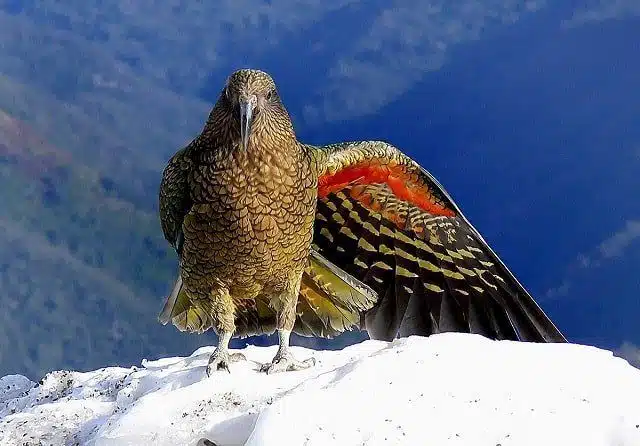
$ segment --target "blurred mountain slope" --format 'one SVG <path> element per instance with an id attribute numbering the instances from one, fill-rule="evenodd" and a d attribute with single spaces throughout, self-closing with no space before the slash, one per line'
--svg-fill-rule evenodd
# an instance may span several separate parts
<path id="1" fill-rule="evenodd" d="M 161 303 L 159 299 L 170 285 L 166 279 L 174 274 L 175 262 L 159 232 L 156 214 L 136 207 L 114 196 L 110 180 L 93 169 L 74 160 L 70 153 L 48 144 L 27 125 L 0 111 L 0 182 L 4 199 L 0 211 L 0 305 L 0 373 L 21 371 L 35 377 L 47 366 L 75 365 L 81 368 L 106 360 L 119 363 L 134 360 L 136 353 L 165 350 L 177 334 L 161 328 L 154 318 Z M 187 339 L 192 346 L 197 339 Z"/>

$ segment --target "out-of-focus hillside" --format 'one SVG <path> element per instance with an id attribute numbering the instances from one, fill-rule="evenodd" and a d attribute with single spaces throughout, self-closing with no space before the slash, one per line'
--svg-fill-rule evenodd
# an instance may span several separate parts
<path id="1" fill-rule="evenodd" d="M 48 144 L 27 125 L 0 111 L 0 179 L 2 199 L 0 216 L 0 373 L 20 371 L 36 377 L 44 367 L 75 364 L 81 368 L 99 362 L 117 362 L 135 360 L 136 352 L 161 351 L 171 345 L 169 338 L 176 335 L 158 325 L 155 318 L 160 305 L 159 298 L 168 288 L 167 278 L 173 275 L 175 262 L 159 231 L 155 212 L 140 209 L 116 196 L 110 178 L 79 162 L 68 152 Z"/>
<path id="2" fill-rule="evenodd" d="M 0 172 L 4 193 L 7 198 L 0 209 L 0 217 L 11 219 L 24 230 L 42 234 L 52 246 L 63 247 L 88 266 L 103 269 L 120 281 L 132 284 L 136 289 L 162 293 L 167 283 L 159 288 L 154 278 L 164 276 L 173 268 L 173 261 L 168 257 L 169 251 L 159 231 L 159 222 L 155 212 L 141 209 L 118 197 L 112 179 L 98 171 L 77 161 L 72 154 L 49 145 L 26 125 L 0 111 Z M 151 267 L 151 272 L 144 272 L 145 279 L 140 281 L 142 265 L 139 261 Z"/>

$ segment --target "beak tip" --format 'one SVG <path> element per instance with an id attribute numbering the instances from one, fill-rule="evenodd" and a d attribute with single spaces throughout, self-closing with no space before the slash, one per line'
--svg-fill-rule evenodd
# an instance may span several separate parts
<path id="1" fill-rule="evenodd" d="M 241 142 L 244 150 L 246 151 L 248 147 L 249 139 L 253 117 L 253 110 L 255 105 L 255 101 L 247 100 L 249 101 L 242 101 L 240 104 L 240 124 Z"/>

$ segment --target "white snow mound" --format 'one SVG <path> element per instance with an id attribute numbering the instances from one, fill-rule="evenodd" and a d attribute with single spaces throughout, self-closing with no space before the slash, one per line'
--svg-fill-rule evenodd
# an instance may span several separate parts
<path id="1" fill-rule="evenodd" d="M 248 347 L 243 350 L 249 361 L 232 364 L 230 374 L 221 370 L 208 379 L 204 370 L 212 347 L 200 348 L 189 357 L 144 361 L 141 368 L 106 368 L 86 373 L 62 371 L 49 373 L 38 386 L 19 374 L 0 378 L 0 445 L 103 445 L 116 446 L 151 445 L 286 446 L 369 445 L 508 446 L 523 445 L 640 446 L 640 371 L 606 350 L 574 344 L 540 344 L 494 341 L 475 335 L 448 333 L 425 338 L 412 337 L 391 342 L 367 341 L 336 351 L 315 351 L 294 346 L 296 358 L 316 357 L 317 365 L 309 370 L 269 375 L 258 372 L 259 365 L 270 361 L 277 347 Z"/>

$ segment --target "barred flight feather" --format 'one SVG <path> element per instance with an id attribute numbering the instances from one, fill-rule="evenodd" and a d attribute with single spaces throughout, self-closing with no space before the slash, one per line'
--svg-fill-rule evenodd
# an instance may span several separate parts
<path id="1" fill-rule="evenodd" d="M 366 312 L 365 327 L 372 338 L 390 340 L 397 336 L 424 335 L 448 331 L 476 333 L 496 339 L 543 341 L 565 341 L 563 336 L 465 218 L 444 190 L 433 177 L 391 146 L 376 142 L 361 142 L 335 145 L 316 150 L 316 154 L 325 165 L 326 176 L 321 178 L 314 237 L 315 246 L 324 257 L 375 291 L 378 303 Z M 405 179 L 404 185 L 391 181 L 392 176 Z M 360 176 L 350 173 L 353 165 Z M 374 167 L 367 170 L 367 161 Z"/>

